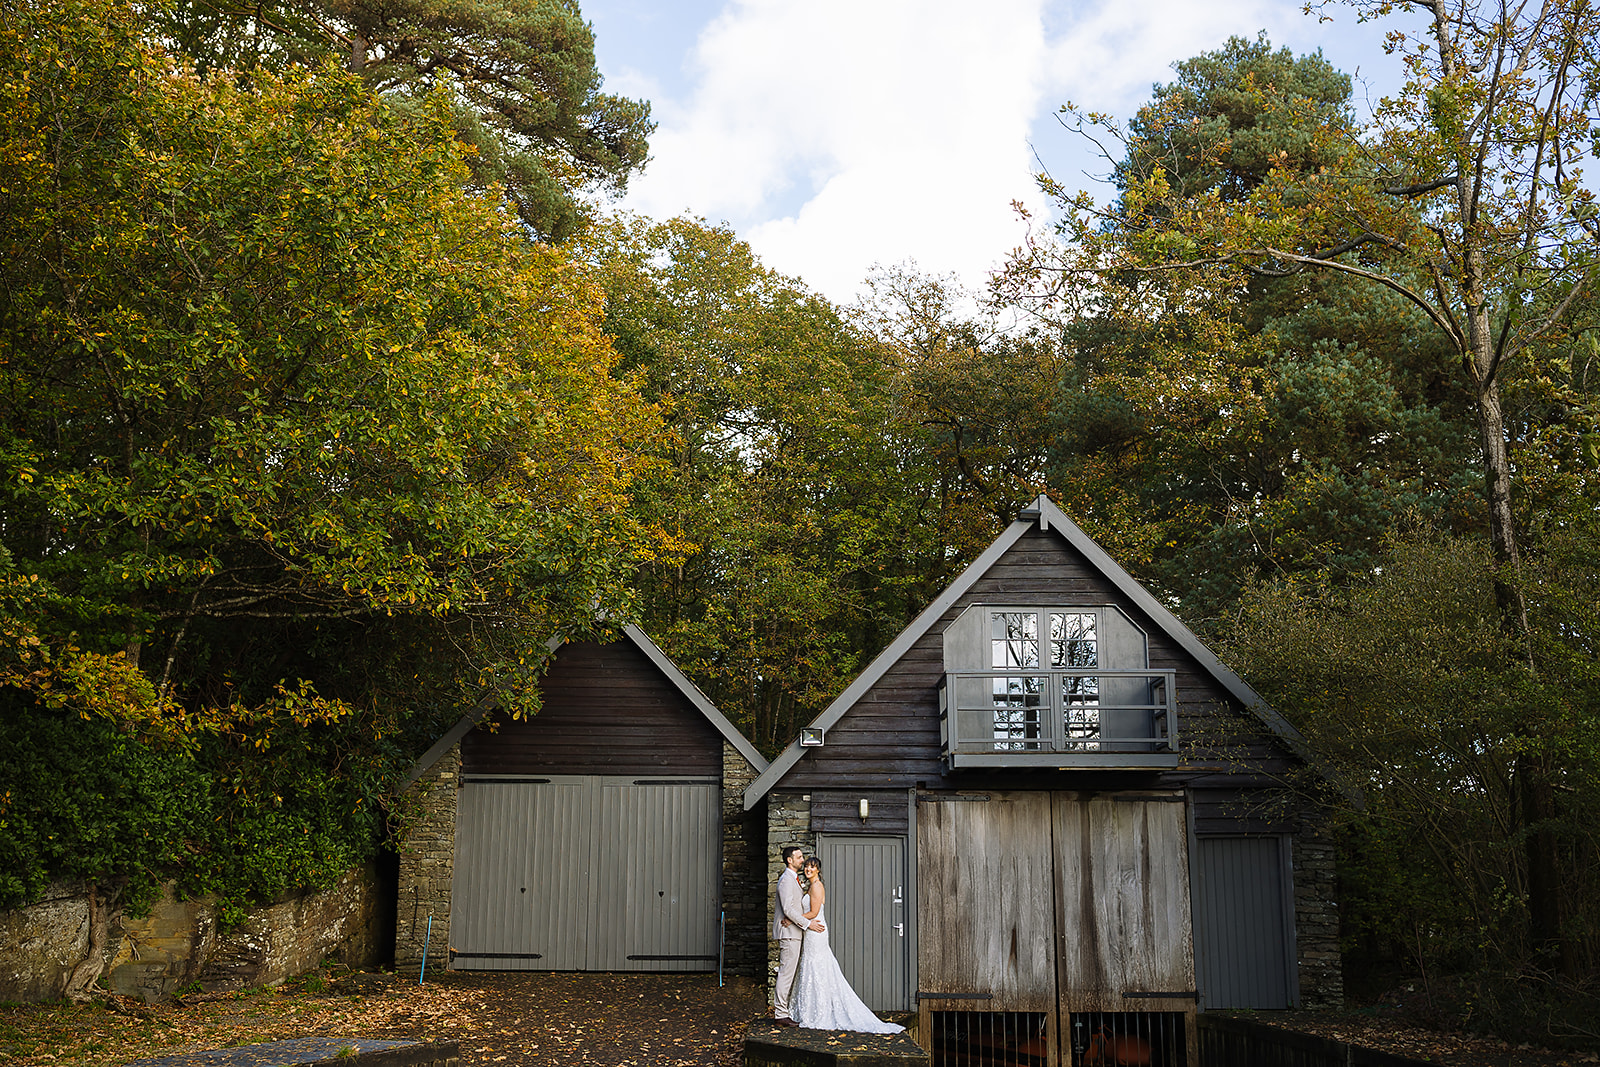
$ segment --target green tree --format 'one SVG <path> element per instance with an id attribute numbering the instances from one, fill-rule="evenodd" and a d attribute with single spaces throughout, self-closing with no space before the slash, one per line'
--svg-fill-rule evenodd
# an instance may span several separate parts
<path id="1" fill-rule="evenodd" d="M 1342 275 L 1182 277 L 1155 271 L 1107 271 L 1089 285 L 1051 287 L 1051 267 L 1038 258 L 1014 265 L 1006 292 L 1025 303 L 1051 298 L 1039 312 L 1060 331 L 1063 373 L 1051 436 L 1049 478 L 1065 503 L 1142 578 L 1183 602 L 1187 616 L 1200 622 L 1223 615 L 1251 577 L 1326 569 L 1352 577 L 1369 571 L 1395 518 L 1409 514 L 1452 527 L 1474 519 L 1469 395 L 1452 385 L 1448 351 L 1424 317 L 1395 295 Z M 1348 151 L 1349 81 L 1318 55 L 1298 57 L 1265 41 L 1234 38 L 1222 48 L 1185 61 L 1129 124 L 1124 154 L 1113 171 L 1124 202 L 1103 213 L 1074 252 L 1089 257 L 1166 241 L 1177 205 L 1211 204 L 1222 210 L 1251 198 L 1271 173 L 1321 173 Z M 1155 183 L 1168 189 L 1167 199 L 1131 210 Z"/>
<path id="2" fill-rule="evenodd" d="M 582 223 L 588 193 L 621 194 L 631 173 L 645 165 L 651 124 L 648 103 L 604 93 L 595 60 L 593 33 L 574 0 L 520 0 L 495 4 L 480 0 L 407 0 L 403 3 L 296 0 L 240 4 L 219 0 L 156 0 L 144 5 L 156 36 L 193 60 L 202 74 L 285 70 L 293 65 L 315 70 L 330 61 L 360 76 L 367 86 L 397 103 L 418 104 L 437 88 L 447 86 L 457 135 L 474 149 L 466 158 L 475 188 L 500 187 L 524 222 L 545 240 L 564 241 Z"/>
<path id="3" fill-rule="evenodd" d="M 860 327 L 875 337 L 892 359 L 897 415 L 906 432 L 921 441 L 925 466 L 941 502 L 943 534 L 952 552 L 962 560 L 971 560 L 1044 489 L 1046 467 L 1053 438 L 1052 413 L 1063 368 L 1062 348 L 1044 330 L 1008 333 L 987 316 L 961 308 L 974 303 L 952 280 L 927 277 L 905 267 L 878 271 L 869 281 L 869 300 L 853 316 Z"/>
<path id="4" fill-rule="evenodd" d="M 641 572 L 641 613 L 645 624 L 703 689 L 766 750 L 781 747 L 935 594 L 961 559 L 946 551 L 952 517 L 941 505 L 920 427 L 899 417 L 895 355 L 797 282 L 766 269 L 731 231 L 685 218 L 658 224 L 633 218 L 594 234 L 595 275 L 607 292 L 607 327 L 646 397 L 660 404 L 671 434 L 634 495 L 639 514 L 683 543 L 684 556 L 652 563 Z"/>
<path id="5" fill-rule="evenodd" d="M 1120 202 L 1110 213 L 1054 187 L 1069 215 L 1062 229 L 1074 242 L 1065 257 L 1049 249 L 1018 263 L 1014 276 L 1022 287 L 1047 296 L 1060 293 L 1073 279 L 1110 273 L 1167 275 L 1166 286 L 1216 289 L 1316 270 L 1342 273 L 1389 289 L 1427 319 L 1448 347 L 1459 384 L 1472 395 L 1490 540 L 1506 572 L 1496 586 L 1508 627 L 1525 631 L 1523 599 L 1515 580 L 1520 554 L 1511 498 L 1511 472 L 1500 384 L 1551 331 L 1561 330 L 1592 269 L 1595 228 L 1593 198 L 1573 168 L 1588 148 L 1596 90 L 1596 15 L 1585 0 L 1559 0 L 1512 9 L 1472 0 L 1423 4 L 1430 22 L 1419 34 L 1398 29 L 1392 39 L 1412 75 L 1397 97 L 1381 101 L 1368 130 L 1329 121 L 1308 129 L 1309 156 L 1339 162 L 1308 169 L 1288 153 L 1241 199 L 1173 184 L 1161 168 L 1129 180 Z M 1388 16 L 1411 5 L 1354 4 L 1365 16 Z"/>
<path id="6" fill-rule="evenodd" d="M 1318 53 L 1297 57 L 1287 47 L 1274 51 L 1264 32 L 1253 41 L 1233 36 L 1220 48 L 1175 64 L 1176 79 L 1153 87 L 1151 99 L 1128 124 L 1125 156 L 1113 161 L 1112 182 L 1124 192 L 1161 171 L 1176 198 L 1213 192 L 1227 201 L 1246 198 L 1273 169 L 1288 166 L 1307 172 L 1339 164 L 1340 145 L 1325 130 L 1351 131 L 1353 124 L 1349 106 L 1351 81 Z M 1063 123 L 1081 129 L 1082 116 L 1069 107 L 1062 110 Z"/>
<path id="7" fill-rule="evenodd" d="M 373 847 L 371 811 L 432 722 L 492 687 L 520 714 L 536 706 L 534 650 L 553 633 L 585 631 L 600 611 L 627 613 L 632 571 L 659 543 L 628 507 L 627 488 L 660 426 L 651 409 L 615 377 L 598 295 L 564 254 L 528 242 L 495 198 L 469 192 L 447 100 L 435 100 L 422 123 L 373 98 L 357 77 L 328 71 L 199 78 L 141 41 L 142 25 L 113 2 L 8 4 L 0 16 L 0 378 L 0 706 L 43 731 L 104 723 L 210 773 L 219 829 L 190 850 L 146 856 L 158 874 L 239 899 L 327 881 L 350 857 L 351 832 Z M 5 892 L 34 892 L 42 878 L 90 873 L 11 839 L 25 854 Z M 54 810 L 29 792 L 45 783 L 18 780 L 5 800 L 11 812 Z M 107 885 L 139 880 L 122 857 L 93 868 Z M 82 806 L 94 781 L 69 776 Z M 0 836 L 24 824 L 0 812 Z"/>
<path id="8" fill-rule="evenodd" d="M 1554 769 L 1554 783 L 1566 799 L 1541 828 L 1556 841 L 1565 900 L 1563 932 L 1581 975 L 1600 964 L 1600 832 L 1600 750 L 1593 725 L 1600 710 L 1600 675 L 1594 650 L 1600 627 L 1594 604 L 1600 528 L 1590 520 L 1569 525 L 1558 538 L 1543 538 L 1528 567 L 1530 620 L 1544 670 L 1536 677 L 1520 667 L 1521 639 L 1501 627 L 1494 589 L 1497 571 L 1487 544 L 1423 528 L 1393 538 L 1385 547 L 1379 575 L 1337 585 L 1311 577 L 1255 585 L 1242 598 L 1224 652 L 1301 732 L 1342 781 L 1361 785 L 1366 804 L 1342 812 L 1341 922 L 1351 980 L 1371 993 L 1387 991 L 1396 979 L 1435 981 L 1462 973 L 1489 976 L 1468 1024 L 1505 1034 L 1517 1026 L 1525 1039 L 1583 1045 L 1581 1033 L 1534 1014 L 1518 1020 L 1499 1002 L 1518 981 L 1552 962 L 1528 954 L 1537 939 L 1525 838 L 1531 826 L 1520 778 L 1534 757 Z M 1530 716 L 1545 726 L 1536 736 L 1525 729 Z M 1569 1027 L 1592 1019 L 1566 1018 Z"/>

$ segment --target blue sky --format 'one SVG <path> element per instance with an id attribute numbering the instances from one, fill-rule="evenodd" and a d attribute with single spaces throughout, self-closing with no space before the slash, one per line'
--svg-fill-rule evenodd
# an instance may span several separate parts
<path id="1" fill-rule="evenodd" d="M 1063 101 L 1126 118 L 1148 97 L 1152 83 L 1169 80 L 1173 63 L 1222 44 L 1230 36 L 1267 32 L 1274 45 L 1309 53 L 1319 48 L 1340 69 L 1357 76 L 1357 107 L 1399 86 L 1399 63 L 1382 51 L 1382 35 L 1394 22 L 1362 25 L 1349 8 L 1328 8 L 1322 21 L 1291 0 L 1147 0 L 1142 4 L 1038 0 L 739 0 L 583 0 L 582 11 L 593 24 L 607 91 L 651 100 L 657 126 L 649 168 L 632 182 L 623 208 L 659 218 L 687 212 L 732 225 L 768 263 L 840 302 L 849 302 L 872 267 L 914 261 L 926 273 L 953 274 L 975 289 L 1026 233 L 1011 203 L 1024 202 L 1039 220 L 1049 213 L 1031 177 L 1042 165 L 1069 187 L 1091 188 L 1107 167 L 1085 143 L 1061 130 L 1054 115 Z"/>

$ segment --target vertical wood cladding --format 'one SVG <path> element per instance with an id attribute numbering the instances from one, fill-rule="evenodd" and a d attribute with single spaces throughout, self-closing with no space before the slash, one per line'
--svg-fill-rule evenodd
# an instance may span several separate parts
<path id="1" fill-rule="evenodd" d="M 943 673 L 943 630 L 971 604 L 1043 603 L 1067 605 L 1115 604 L 1144 630 L 1149 636 L 1149 668 L 1176 671 L 1183 765 L 1173 770 L 1128 775 L 1123 782 L 1145 788 L 1198 788 L 1197 814 L 1203 820 L 1231 820 L 1234 814 L 1210 810 L 1208 799 L 1234 796 L 1239 787 L 1265 786 L 1292 767 L 1292 756 L 1266 726 L 1247 713 L 1208 672 L 1058 534 L 1034 529 L 1023 536 L 828 730 L 824 747 L 809 750 L 783 779 L 784 790 L 855 790 L 918 787 L 935 790 L 1005 785 L 1011 788 L 1079 788 L 1086 784 L 1084 772 L 1002 773 L 945 772 L 940 757 L 937 685 Z"/>
<path id="2" fill-rule="evenodd" d="M 692 775 L 723 776 L 723 739 L 719 732 L 630 640 L 609 643 L 573 642 L 562 645 L 541 685 L 544 705 L 535 717 L 518 722 L 497 714 L 493 733 L 484 726 L 470 731 L 462 741 L 462 772 L 467 774 Z"/>

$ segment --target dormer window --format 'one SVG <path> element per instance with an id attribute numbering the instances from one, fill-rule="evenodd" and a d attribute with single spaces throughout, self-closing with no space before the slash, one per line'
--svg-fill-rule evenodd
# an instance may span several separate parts
<path id="1" fill-rule="evenodd" d="M 1111 606 L 973 605 L 945 633 L 946 677 L 941 691 L 946 753 L 953 765 L 1103 765 L 1108 754 L 1117 754 L 1112 763 L 1145 766 L 1151 762 L 1128 753 L 1157 754 L 1157 765 L 1171 764 L 1175 706 L 1172 672 L 1148 670 L 1145 634 L 1122 610 Z"/>

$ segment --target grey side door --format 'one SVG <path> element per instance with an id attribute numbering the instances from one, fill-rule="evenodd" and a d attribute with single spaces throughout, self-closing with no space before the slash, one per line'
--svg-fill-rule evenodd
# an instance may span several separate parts
<path id="1" fill-rule="evenodd" d="M 830 944 L 846 979 L 868 1006 L 878 1012 L 909 1010 L 906 890 L 907 841 L 905 837 L 822 834 L 818 838 L 818 854 L 824 866 L 824 881 L 828 888 L 826 908 Z"/>
<path id="2" fill-rule="evenodd" d="M 1291 915 L 1286 841 L 1276 836 L 1196 837 L 1194 916 L 1197 984 L 1206 1009 L 1281 1009 L 1295 1006 L 1298 996 Z"/>

